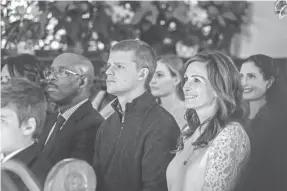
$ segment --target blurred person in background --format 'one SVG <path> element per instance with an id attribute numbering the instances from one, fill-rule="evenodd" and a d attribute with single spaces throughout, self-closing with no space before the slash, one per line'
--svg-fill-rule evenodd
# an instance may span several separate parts
<path id="1" fill-rule="evenodd" d="M 22 163 L 32 172 L 43 187 L 46 176 L 50 170 L 49 162 L 44 159 L 40 160 L 36 160 L 40 152 L 41 147 L 38 143 L 38 139 L 42 131 L 46 116 L 47 104 L 44 89 L 34 83 L 23 78 L 13 78 L 1 85 L 1 152 L 3 153 L 4 157 L 0 163 L 4 163 L 10 160 L 16 160 Z M 19 190 L 23 190 L 23 183 L 15 175 L 11 175 Z"/>
<path id="2" fill-rule="evenodd" d="M 45 84 L 45 82 L 43 74 L 43 69 L 39 61 L 35 56 L 28 54 L 23 54 L 13 57 L 9 57 L 4 60 L 3 64 L 1 64 L 1 83 L 5 83 L 6 82 L 10 79 L 14 77 L 22 77 L 27 79 L 30 81 L 34 82 L 43 87 Z M 52 113 L 56 111 L 57 107 L 57 105 L 48 99 L 48 107 L 47 111 L 48 113 Z"/>
<path id="3" fill-rule="evenodd" d="M 277 82 L 278 74 L 276 64 L 272 58 L 265 55 L 260 54 L 256 55 L 252 55 L 243 61 L 240 69 L 242 85 L 244 89 L 243 97 L 247 102 L 249 106 L 249 113 L 244 120 L 244 125 L 251 141 L 251 159 L 246 172 L 246 181 L 242 189 L 241 186 L 238 190 L 250 191 L 285 190 L 287 187 L 286 181 L 287 175 L 287 149 L 283 147 L 287 146 L 286 137 L 287 133 L 286 108 L 286 97 L 284 98 L 278 83 Z"/>
<path id="4" fill-rule="evenodd" d="M 183 62 L 180 58 L 175 55 L 165 55 L 160 57 L 157 61 L 157 67 L 154 75 L 152 80 L 150 84 L 150 88 L 151 92 L 154 96 L 158 98 L 159 104 L 163 107 L 169 112 L 171 113 L 176 120 L 181 130 L 186 124 L 186 120 L 184 119 L 185 109 L 184 100 L 184 96 L 182 88 L 183 80 L 183 75 L 184 66 Z"/>
<path id="5" fill-rule="evenodd" d="M 244 113 L 245 109 L 242 97 L 242 87 L 240 83 L 240 75 L 231 58 L 224 54 L 219 52 L 202 52 L 187 61 L 185 68 L 183 92 L 185 96 L 186 117 L 188 125 L 182 129 L 178 142 L 178 147 L 176 151 L 176 155 L 169 165 L 166 172 L 168 188 L 169 191 L 196 191 L 209 190 L 232 191 L 238 182 L 249 158 L 250 152 L 250 144 L 248 136 L 239 121 Z"/>
<path id="6" fill-rule="evenodd" d="M 31 55 L 27 54 L 24 54 L 13 57 L 9 57 L 5 59 L 3 64 L 1 64 L 1 82 L 6 82 L 13 77 L 22 77 L 27 79 L 40 85 L 41 85 L 41 83 L 44 78 L 40 65 L 40 63 L 37 59 L 37 58 Z"/>

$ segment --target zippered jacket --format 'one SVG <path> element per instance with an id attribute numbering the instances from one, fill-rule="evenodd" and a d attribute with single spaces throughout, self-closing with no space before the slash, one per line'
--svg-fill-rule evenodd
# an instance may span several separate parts
<path id="1" fill-rule="evenodd" d="M 115 111 L 101 126 L 97 133 L 95 145 L 95 153 L 93 166 L 96 172 L 97 180 L 97 191 L 167 191 L 166 176 L 166 168 L 174 156 L 171 151 L 175 150 L 177 139 L 179 136 L 179 128 L 173 116 L 156 103 L 155 99 L 147 90 L 146 92 L 126 105 L 126 111 L 122 112 L 117 99 L 111 104 Z"/>

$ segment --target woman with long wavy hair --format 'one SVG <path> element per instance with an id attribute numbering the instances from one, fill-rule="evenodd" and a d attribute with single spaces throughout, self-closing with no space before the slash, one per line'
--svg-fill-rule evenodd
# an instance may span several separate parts
<path id="1" fill-rule="evenodd" d="M 208 53 L 199 53 L 186 62 L 183 89 L 185 97 L 185 106 L 187 110 L 185 115 L 188 125 L 183 129 L 179 138 L 177 150 L 175 151 L 176 155 L 169 165 L 167 171 L 167 181 L 169 191 L 194 191 L 211 190 L 230 191 L 234 189 L 247 162 L 250 154 L 250 144 L 248 136 L 242 126 L 239 122 L 244 114 L 244 105 L 242 97 L 243 90 L 241 85 L 239 72 L 230 57 L 220 52 L 212 52 Z"/>

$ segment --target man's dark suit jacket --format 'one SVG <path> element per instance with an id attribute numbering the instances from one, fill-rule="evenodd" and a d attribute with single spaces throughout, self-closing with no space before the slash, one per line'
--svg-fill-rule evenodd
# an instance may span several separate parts
<path id="1" fill-rule="evenodd" d="M 51 167 L 49 162 L 46 159 L 36 160 L 41 148 L 39 144 L 34 143 L 34 144 L 30 146 L 16 155 L 9 160 L 13 160 L 18 161 L 25 165 L 26 168 L 30 171 L 31 175 L 37 182 L 41 188 L 43 188 L 45 181 L 46 177 L 48 174 Z M 28 190 L 18 175 L 17 175 L 12 172 L 8 172 L 7 170 L 7 173 L 13 181 L 18 189 L 19 191 Z"/>
<path id="2" fill-rule="evenodd" d="M 51 147 L 47 148 L 46 149 L 44 145 L 48 135 L 56 120 L 58 114 L 54 114 L 47 117 L 45 125 L 42 133 L 40 137 L 40 142 L 43 147 L 42 151 L 40 155 L 40 159 L 43 157 L 48 159 L 52 166 L 53 166 L 60 161 L 67 158 L 76 158 L 84 160 L 91 164 L 93 159 L 94 153 L 94 144 L 97 130 L 103 121 L 103 117 L 94 109 L 89 100 L 82 105 L 71 115 L 62 128 L 57 134 L 55 141 Z"/>

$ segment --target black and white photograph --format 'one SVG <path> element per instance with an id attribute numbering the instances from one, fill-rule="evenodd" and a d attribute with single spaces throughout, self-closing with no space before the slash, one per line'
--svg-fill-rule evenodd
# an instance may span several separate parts
<path id="1" fill-rule="evenodd" d="M 1 34 L 1 106 L 0 143 L 1 191 L 287 191 L 287 0 L 208 1 L 204 0 L 151 1 L 95 0 L 82 1 L 38 0 L 1 0 L 1 16 L 0 20 Z"/>

